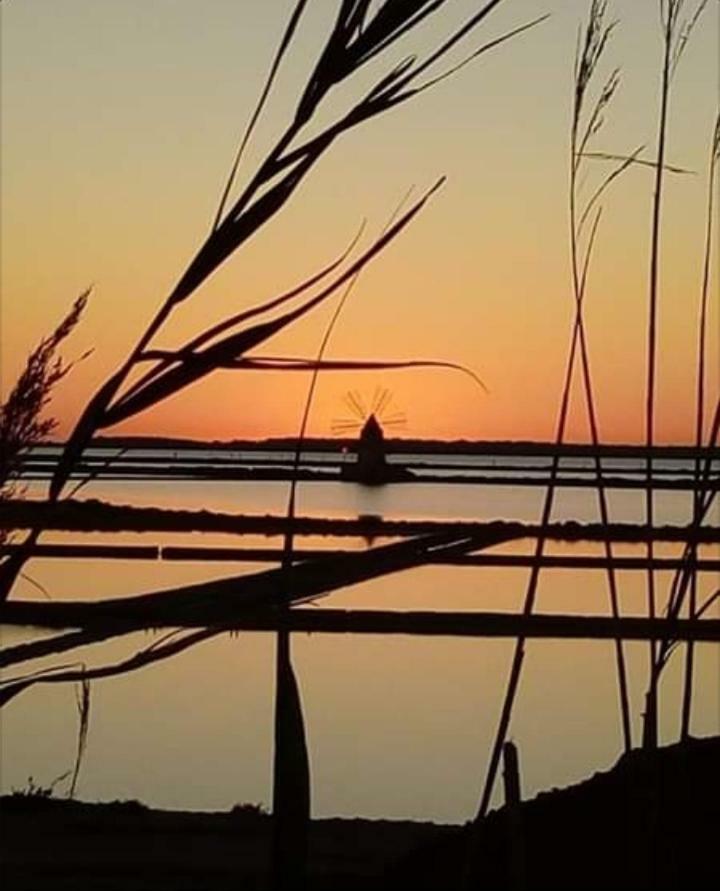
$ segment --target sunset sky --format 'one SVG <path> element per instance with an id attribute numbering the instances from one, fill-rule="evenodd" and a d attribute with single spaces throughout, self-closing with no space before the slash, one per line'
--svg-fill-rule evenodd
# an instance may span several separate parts
<path id="1" fill-rule="evenodd" d="M 589 5 L 585 0 L 509 0 L 454 51 L 453 61 L 502 32 L 548 12 L 551 19 L 474 62 L 435 89 L 340 138 L 318 164 L 279 216 L 226 262 L 174 316 L 156 344 L 177 345 L 220 318 L 285 291 L 340 254 L 365 218 L 364 246 L 381 231 L 410 185 L 419 193 L 445 173 L 449 180 L 413 223 L 360 277 L 331 339 L 327 357 L 369 359 L 441 359 L 468 365 L 487 383 L 488 395 L 459 373 L 438 370 L 322 375 L 309 432 L 329 436 L 333 419 L 347 415 L 342 396 L 350 387 L 370 396 L 376 386 L 389 387 L 409 420 L 401 435 L 417 437 L 542 440 L 552 438 L 573 313 L 567 231 L 568 137 L 576 34 Z M 235 148 L 259 92 L 293 4 L 288 0 L 3 0 L 1 16 L 2 392 L 6 395 L 33 346 L 58 323 L 80 291 L 93 284 L 91 304 L 66 350 L 67 358 L 95 349 L 59 387 L 52 409 L 65 436 L 94 390 L 126 356 L 208 233 Z M 694 173 L 668 176 L 661 275 L 657 441 L 692 441 L 696 317 L 700 288 L 709 146 L 717 108 L 720 4 L 711 1 L 678 68 L 671 103 L 669 161 Z M 637 167 L 608 194 L 590 276 L 586 315 L 603 439 L 642 442 L 648 257 L 653 171 Z M 109 432 L 220 439 L 285 435 L 296 433 L 308 382 L 306 374 L 222 372 Z M 613 0 L 609 9 L 619 20 L 601 74 L 621 65 L 623 80 L 595 149 L 626 154 L 644 144 L 654 153 L 661 53 L 658 0 Z M 333 0 L 314 0 L 239 175 L 241 186 L 286 124 L 336 8 Z M 406 53 L 428 51 L 468 17 L 478 2 L 451 0 L 440 14 L 327 102 L 327 121 Z M 314 355 L 334 304 L 328 303 L 262 349 L 266 355 Z M 720 361 L 716 261 L 714 263 L 708 404 L 717 400 Z M 568 439 L 588 439 L 581 400 L 576 399 Z"/>

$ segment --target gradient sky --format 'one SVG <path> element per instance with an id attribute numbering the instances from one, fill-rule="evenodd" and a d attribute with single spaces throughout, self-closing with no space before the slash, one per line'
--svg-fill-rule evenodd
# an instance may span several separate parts
<path id="1" fill-rule="evenodd" d="M 547 11 L 551 20 L 484 57 L 429 93 L 339 139 L 279 216 L 225 264 L 178 312 L 158 343 L 172 346 L 225 315 L 283 291 L 339 254 L 365 217 L 371 234 L 379 232 L 410 185 L 423 189 L 444 173 L 449 181 L 407 231 L 363 274 L 335 330 L 326 355 L 345 358 L 436 358 L 474 367 L 491 391 L 487 396 L 463 376 L 444 370 L 325 375 L 318 390 L 309 430 L 327 436 L 333 419 L 347 415 L 341 397 L 351 387 L 369 395 L 377 385 L 390 387 L 408 422 L 404 436 L 445 438 L 542 439 L 552 438 L 572 316 L 567 237 L 567 153 L 572 67 L 577 29 L 587 10 L 586 0 L 507 0 L 463 50 Z M 92 302 L 65 355 L 95 350 L 60 386 L 52 408 L 65 435 L 92 392 L 127 354 L 207 233 L 235 147 L 293 4 L 287 0 L 4 0 L 0 8 L 2 64 L 2 388 L 6 394 L 31 348 L 59 321 L 78 292 L 93 283 Z M 698 173 L 668 178 L 660 304 L 658 442 L 691 442 L 696 317 L 702 256 L 707 156 L 718 100 L 719 3 L 711 3 L 678 70 L 672 99 L 669 159 Z M 587 320 L 602 434 L 609 441 L 641 441 L 652 173 L 640 168 L 629 173 L 607 199 L 587 299 Z M 225 439 L 290 434 L 298 429 L 307 375 L 220 373 L 112 431 Z M 615 0 L 610 9 L 620 19 L 604 67 L 622 66 L 622 85 L 596 148 L 619 153 L 654 144 L 661 49 L 657 0 Z M 246 176 L 284 124 L 336 6 L 331 0 L 315 0 L 241 173 Z M 314 354 L 332 308 L 329 304 L 266 347 L 268 355 Z M 477 3 L 449 0 L 446 11 L 402 48 L 423 50 L 464 20 Z M 718 323 L 716 299 L 713 308 L 709 399 L 717 399 Z M 581 401 L 576 399 L 568 438 L 588 439 Z M 368 82 L 366 76 L 329 102 L 328 119 Z"/>

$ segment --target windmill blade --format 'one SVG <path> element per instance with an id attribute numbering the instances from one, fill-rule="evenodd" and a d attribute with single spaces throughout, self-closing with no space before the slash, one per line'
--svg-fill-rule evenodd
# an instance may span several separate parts
<path id="1" fill-rule="evenodd" d="M 364 420 L 365 416 L 361 403 L 357 399 L 356 394 L 352 391 L 348 391 L 346 398 L 347 403 L 352 409 L 354 414 L 362 421 Z"/>
<path id="2" fill-rule="evenodd" d="M 353 391 L 353 396 L 359 406 L 362 417 L 364 421 L 369 415 L 366 404 L 360 392 L 356 390 L 357 391 Z"/>
<path id="3" fill-rule="evenodd" d="M 388 388 L 384 388 L 381 394 L 380 401 L 377 406 L 376 413 L 378 416 L 382 414 L 392 401 L 392 394 Z"/>

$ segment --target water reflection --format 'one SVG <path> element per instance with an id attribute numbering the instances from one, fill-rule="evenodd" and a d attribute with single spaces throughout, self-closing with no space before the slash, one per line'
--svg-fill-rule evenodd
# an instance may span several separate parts
<path id="1" fill-rule="evenodd" d="M 512 641 L 295 634 L 295 664 L 302 689 L 312 760 L 315 813 L 463 821 L 473 814 L 507 674 Z M 79 795 L 91 799 L 140 798 L 161 807 L 226 809 L 241 800 L 269 803 L 273 680 L 273 637 L 266 634 L 223 635 L 167 662 L 123 677 L 93 683 L 92 718 Z M 525 792 L 566 784 L 612 764 L 620 750 L 620 734 L 611 642 L 531 641 L 511 733 L 520 749 Z M 307 483 L 300 486 L 299 513 L 339 517 L 510 519 L 536 521 L 542 498 L 540 490 L 474 486 L 402 485 L 371 489 L 347 484 Z M 432 565 L 345 588 L 317 602 L 318 607 L 517 611 L 525 592 L 527 569 Z M 22 695 L 4 710 L 0 745 L 2 789 L 23 786 L 30 775 L 44 784 L 72 765 L 77 731 L 73 689 L 47 686 Z M 30 563 L 28 573 L 57 599 L 119 596 L 260 570 L 273 564 L 225 562 L 42 560 Z M 102 482 L 87 488 L 85 495 L 126 503 L 266 514 L 284 512 L 287 492 L 285 483 L 128 483 Z M 603 571 L 547 570 L 540 575 L 538 611 L 606 614 L 609 608 Z M 275 537 L 172 533 L 73 534 L 56 532 L 43 537 L 44 542 L 94 542 L 280 547 Z M 717 645 L 698 646 L 694 733 L 701 735 L 720 731 L 720 658 Z M 677 736 L 682 662 L 676 658 L 662 684 L 661 736 L 666 742 Z M 148 631 L 78 652 L 88 665 L 117 661 L 154 640 Z M 648 648 L 633 643 L 627 649 L 635 730 L 638 734 Z M 559 491 L 556 518 L 598 519 L 593 493 L 586 490 Z M 642 572 L 619 572 L 622 613 L 642 615 L 646 608 Z M 657 493 L 658 522 L 685 522 L 691 501 L 683 492 Z M 642 492 L 611 492 L 612 519 L 632 521 L 642 516 Z M 297 547 L 366 548 L 367 540 L 311 536 L 297 538 Z M 553 544 L 549 553 L 600 554 L 600 546 Z M 529 554 L 533 542 L 512 542 L 494 548 L 492 553 Z M 700 598 L 710 594 L 718 580 L 703 576 Z M 3 645 L 34 632 L 3 631 Z M 618 555 L 642 555 L 642 548 L 627 545 L 617 549 Z M 677 556 L 679 546 L 662 545 L 658 556 Z M 21 595 L 36 598 L 43 596 L 26 581 Z M 666 591 L 672 574 L 658 574 L 661 590 Z"/>

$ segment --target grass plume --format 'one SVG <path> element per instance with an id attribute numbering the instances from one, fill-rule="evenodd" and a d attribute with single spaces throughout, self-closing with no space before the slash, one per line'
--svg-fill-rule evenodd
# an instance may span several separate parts
<path id="1" fill-rule="evenodd" d="M 90 294 L 89 289 L 78 297 L 67 314 L 50 335 L 42 339 L 29 356 L 23 370 L 4 403 L 0 407 L 0 503 L 18 494 L 16 480 L 22 459 L 29 449 L 45 442 L 58 426 L 56 420 L 45 413 L 55 387 L 68 373 L 75 363 L 64 361 L 58 353 L 60 346 L 70 335 L 80 320 Z M 0 544 L 5 533 L 0 529 Z"/>

